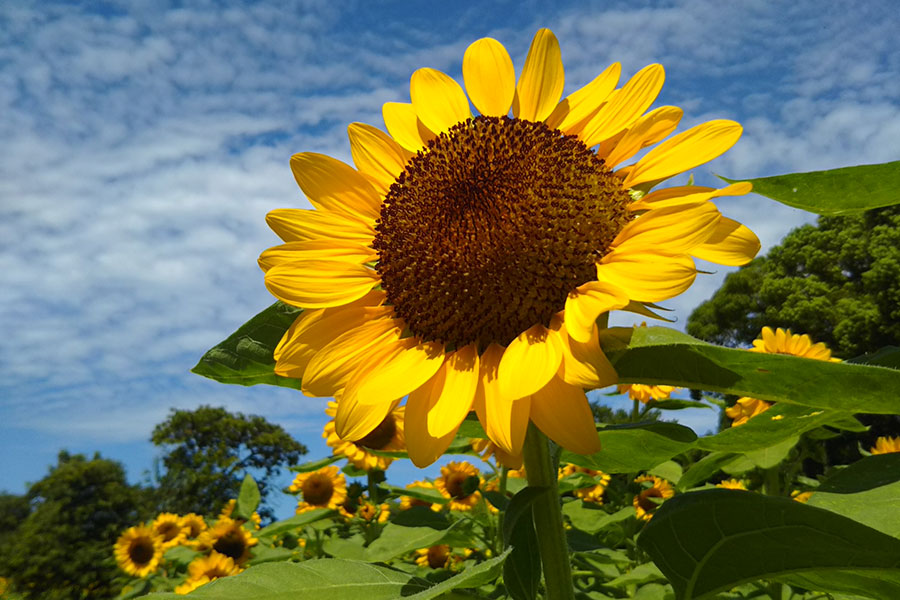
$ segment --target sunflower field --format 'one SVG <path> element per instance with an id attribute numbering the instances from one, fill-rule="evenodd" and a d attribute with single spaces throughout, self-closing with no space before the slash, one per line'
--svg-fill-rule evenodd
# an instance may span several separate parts
<path id="1" fill-rule="evenodd" d="M 294 467 L 295 480 L 284 492 L 296 496 L 296 515 L 261 527 L 258 489 L 251 477 L 218 519 L 168 513 L 123 532 L 114 549 L 119 567 L 133 578 L 122 597 L 249 599 L 514 598 L 683 600 L 709 598 L 788 600 L 900 598 L 900 436 L 871 437 L 858 415 L 900 415 L 900 348 L 837 358 L 826 345 L 801 332 L 766 325 L 749 349 L 712 345 L 665 325 L 609 326 L 610 311 L 631 312 L 641 321 L 672 323 L 661 305 L 704 276 L 694 259 L 729 267 L 747 265 L 761 249 L 756 234 L 720 212 L 713 200 L 751 192 L 820 215 L 848 215 L 900 203 L 900 162 L 726 182 L 723 188 L 665 184 L 728 151 L 743 131 L 733 120 L 712 120 L 676 133 L 683 109 L 667 106 L 648 111 L 664 83 L 662 65 L 648 65 L 619 87 L 621 66 L 614 63 L 583 88 L 563 97 L 563 67 L 556 37 L 544 28 L 536 34 L 519 77 L 503 45 L 488 37 L 470 44 L 462 59 L 463 86 L 442 72 L 423 67 L 411 75 L 410 101 L 384 104 L 385 131 L 359 122 L 348 127 L 353 166 L 315 152 L 293 155 L 290 168 L 313 209 L 274 209 L 266 220 L 282 242 L 259 256 L 267 287 L 278 300 L 205 355 L 193 372 L 228 384 L 284 386 L 331 400 L 324 435 L 333 455 Z M 608 388 L 632 398 L 632 413 L 612 424 L 596 418 L 586 392 Z M 425 468 L 447 454 L 455 456 L 436 476 L 400 486 L 391 482 L 390 465 L 403 459 Z M 721 431 L 703 436 L 674 419 L 683 408 L 706 408 L 723 413 Z M 824 457 L 826 443 L 844 435 L 859 440 L 854 460 L 837 464 Z M 677 389 L 691 390 L 690 399 L 673 397 Z"/>

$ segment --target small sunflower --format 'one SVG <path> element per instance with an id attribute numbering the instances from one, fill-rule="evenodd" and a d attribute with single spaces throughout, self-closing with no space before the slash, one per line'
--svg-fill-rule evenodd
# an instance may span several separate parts
<path id="1" fill-rule="evenodd" d="M 148 525 L 139 525 L 127 529 L 118 539 L 114 547 L 114 554 L 119 567 L 128 574 L 138 577 L 144 577 L 156 570 L 164 553 L 163 540 L 153 527 Z"/>
<path id="2" fill-rule="evenodd" d="M 870 453 L 874 455 L 900 452 L 900 437 L 883 437 L 885 436 L 876 438 L 875 446 L 870 449 Z"/>
<path id="3" fill-rule="evenodd" d="M 476 439 L 470 440 L 473 451 L 479 453 L 483 461 L 488 462 L 491 456 L 495 457 L 498 463 L 511 469 L 521 468 L 523 464 L 523 459 L 521 455 L 514 456 L 507 453 L 499 446 L 488 439 Z"/>
<path id="4" fill-rule="evenodd" d="M 236 563 L 243 564 L 250 556 L 251 547 L 257 544 L 258 540 L 244 527 L 242 522 L 226 517 L 220 517 L 215 524 L 200 535 L 196 544 L 198 550 L 211 550 L 230 558 Z"/>
<path id="5" fill-rule="evenodd" d="M 804 503 L 808 502 L 809 498 L 813 495 L 813 491 L 802 491 L 796 490 L 791 493 L 792 499 L 798 502 Z"/>
<path id="6" fill-rule="evenodd" d="M 451 564 L 460 560 L 460 558 L 452 553 L 449 545 L 444 544 L 440 544 L 416 550 L 416 564 L 434 569 L 448 568 Z"/>
<path id="7" fill-rule="evenodd" d="M 716 484 L 716 487 L 725 489 L 742 490 L 747 490 L 747 488 L 743 482 L 739 480 L 735 479 L 727 479 L 729 480 L 724 480 Z"/>
<path id="8" fill-rule="evenodd" d="M 656 184 L 710 161 L 728 150 L 742 134 L 740 124 L 726 120 L 709 121 L 672 136 L 684 111 L 668 105 L 647 112 L 663 86 L 664 70 L 658 63 L 646 67 L 617 89 L 622 66 L 615 63 L 585 86 L 563 99 L 564 71 L 558 40 L 547 28 L 537 31 L 518 79 L 507 50 L 495 39 L 483 38 L 469 46 L 462 59 L 463 87 L 441 71 L 423 67 L 411 75 L 410 103 L 387 102 L 382 109 L 387 132 L 358 122 L 348 128 L 354 167 L 322 154 L 300 153 L 290 159 L 294 177 L 314 208 L 271 211 L 266 220 L 285 243 L 259 256 L 268 290 L 282 302 L 305 309 L 275 349 L 276 374 L 301 379 L 305 395 L 339 398 L 334 428 L 343 440 L 363 439 L 406 397 L 405 443 L 416 466 L 430 465 L 446 450 L 467 414 L 474 408 L 489 438 L 511 456 L 520 455 L 529 420 L 567 450 L 590 455 L 600 447 L 585 390 L 617 383 L 617 375 L 599 345 L 596 319 L 604 312 L 620 309 L 644 310 L 643 304 L 669 299 L 689 289 L 697 274 L 694 257 L 731 266 L 746 264 L 759 252 L 759 240 L 748 228 L 721 215 L 712 198 L 747 194 L 752 184 L 738 183 L 719 189 L 687 185 L 650 191 Z M 621 166 L 649 146 L 655 146 L 632 164 Z"/>
<path id="9" fill-rule="evenodd" d="M 674 490 L 668 482 L 658 477 L 649 475 L 636 477 L 635 482 L 641 484 L 648 482 L 653 484 L 647 487 L 642 486 L 642 490 L 634 496 L 633 502 L 636 512 L 637 518 L 644 520 L 650 520 L 658 506 L 658 502 L 651 499 L 654 498 L 664 500 L 674 496 Z"/>
<path id="10" fill-rule="evenodd" d="M 673 391 L 677 389 L 675 386 L 659 385 L 637 384 L 621 384 L 617 386 L 617 392 L 621 394 L 627 393 L 632 400 L 636 400 L 645 403 L 668 399 Z"/>
<path id="11" fill-rule="evenodd" d="M 237 562 L 231 557 L 220 553 L 216 551 L 212 551 L 210 555 L 196 558 L 188 566 L 188 576 L 192 579 L 198 579 L 202 577 L 206 577 L 212 580 L 232 575 L 239 573 L 243 570 Z"/>
<path id="12" fill-rule="evenodd" d="M 181 517 L 181 523 L 184 534 L 184 542 L 192 542 L 204 531 L 208 528 L 208 526 L 204 518 L 196 513 L 190 513 Z"/>
<path id="13" fill-rule="evenodd" d="M 606 488 L 611 480 L 611 476 L 601 471 L 578 466 L 573 464 L 569 464 L 559 469 L 558 478 L 561 479 L 567 476 L 579 473 L 585 474 L 599 481 L 594 485 L 574 490 L 573 494 L 584 501 L 599 504 L 603 503 L 602 498 Z"/>
<path id="14" fill-rule="evenodd" d="M 384 502 L 378 506 L 368 501 L 364 501 L 360 505 L 355 514 L 365 521 L 370 522 L 375 520 L 379 523 L 383 523 L 387 521 L 390 515 L 390 506 Z"/>
<path id="15" fill-rule="evenodd" d="M 451 462 L 441 468 L 441 476 L 435 480 L 435 486 L 445 498 L 449 499 L 448 506 L 450 510 L 469 511 L 481 500 L 481 493 L 477 488 L 470 493 L 466 493 L 465 488 L 466 481 L 473 477 L 478 478 L 479 486 L 484 482 L 479 475 L 479 470 L 465 460 L 458 462 Z"/>
<path id="16" fill-rule="evenodd" d="M 771 408 L 772 404 L 763 400 L 747 397 L 740 397 L 732 407 L 726 408 L 725 413 L 727 417 L 732 419 L 732 426 L 738 426 L 746 423 L 749 419 L 758 415 Z"/>
<path id="17" fill-rule="evenodd" d="M 163 548 L 167 549 L 181 544 L 185 539 L 187 532 L 183 526 L 182 519 L 179 515 L 172 513 L 160 513 L 152 523 L 153 528 L 163 541 Z"/>
<path id="18" fill-rule="evenodd" d="M 398 406 L 388 413 L 378 425 L 364 437 L 354 442 L 340 438 L 337 434 L 335 428 L 335 420 L 338 404 L 330 401 L 325 413 L 333 418 L 325 424 L 323 435 L 327 444 L 333 449 L 334 453 L 345 456 L 356 468 L 369 471 L 374 469 L 385 470 L 393 462 L 392 458 L 374 454 L 368 450 L 387 451 L 405 451 L 403 432 L 403 419 L 404 407 Z"/>
<path id="19" fill-rule="evenodd" d="M 296 510 L 297 514 L 320 508 L 340 509 L 347 498 L 346 479 L 336 466 L 329 466 L 310 472 L 297 474 L 288 491 L 295 493 L 301 493 L 302 497 Z"/>
<path id="20" fill-rule="evenodd" d="M 409 496 L 400 496 L 400 510 L 407 510 L 415 506 L 425 506 L 436 512 L 442 510 L 443 505 L 439 503 L 432 503 Z M 419 488 L 428 490 L 432 490 L 436 489 L 435 485 L 431 481 L 417 481 L 406 485 L 406 489 L 412 489 Z"/>

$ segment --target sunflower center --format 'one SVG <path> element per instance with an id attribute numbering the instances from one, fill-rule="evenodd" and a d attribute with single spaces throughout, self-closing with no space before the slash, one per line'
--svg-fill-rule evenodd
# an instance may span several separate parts
<path id="1" fill-rule="evenodd" d="M 385 197 L 374 243 L 379 256 L 377 267 L 387 299 L 415 335 L 426 341 L 436 341 L 458 348 L 476 341 L 482 349 L 492 342 L 506 345 L 520 333 L 538 323 L 548 325 L 552 316 L 564 308 L 567 294 L 585 282 L 596 279 L 595 262 L 607 252 L 612 241 L 627 222 L 630 197 L 619 180 L 596 154 L 574 136 L 568 136 L 541 123 L 512 119 L 479 116 L 451 128 L 430 142 L 428 149 L 412 158 Z"/>
<path id="2" fill-rule="evenodd" d="M 172 522 L 161 523 L 157 528 L 157 531 L 163 538 L 167 542 L 175 538 L 181 531 L 181 527 L 178 523 Z"/>
<path id="3" fill-rule="evenodd" d="M 326 505 L 333 495 L 334 489 L 332 482 L 328 477 L 318 476 L 312 476 L 305 481 L 302 487 L 303 498 L 307 503 L 315 505 Z"/>
<path id="4" fill-rule="evenodd" d="M 652 512 L 658 507 L 657 503 L 648 498 L 662 498 L 662 493 L 656 487 L 652 487 L 640 492 L 638 500 L 638 504 L 645 512 Z"/>
<path id="5" fill-rule="evenodd" d="M 388 415 L 379 425 L 363 438 L 355 443 L 360 446 L 376 450 L 379 450 L 387 446 L 393 439 L 397 431 L 397 427 L 393 415 Z"/>
<path id="6" fill-rule="evenodd" d="M 230 530 L 220 537 L 213 546 L 214 550 L 237 561 L 241 558 L 246 550 L 246 542 L 241 532 L 234 530 Z"/>
<path id="7" fill-rule="evenodd" d="M 466 493 L 464 484 L 470 476 L 464 473 L 453 473 L 446 478 L 446 488 L 451 497 L 458 499 L 471 495 Z"/>
<path id="8" fill-rule="evenodd" d="M 153 558 L 155 551 L 154 545 L 152 541 L 145 538 L 134 540 L 129 549 L 129 556 L 133 563 L 137 565 L 141 565 L 149 563 Z"/>
<path id="9" fill-rule="evenodd" d="M 427 559 L 429 567 L 435 569 L 443 568 L 447 564 L 449 556 L 449 545 L 437 545 L 429 547 L 427 554 Z"/>

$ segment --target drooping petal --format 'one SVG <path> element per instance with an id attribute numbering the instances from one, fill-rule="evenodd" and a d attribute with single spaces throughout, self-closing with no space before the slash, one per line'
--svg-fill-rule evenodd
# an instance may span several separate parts
<path id="1" fill-rule="evenodd" d="M 521 74 L 516 89 L 516 93 L 513 105 L 513 113 L 516 118 L 533 121 L 542 121 L 551 114 L 562 96 L 564 85 L 564 71 L 559 44 L 554 34 L 548 29 L 540 29 L 534 36 Z"/>
<path id="2" fill-rule="evenodd" d="M 445 358 L 443 348 L 440 344 L 433 342 L 421 342 L 418 338 L 411 337 L 396 340 L 372 349 L 372 354 L 349 381 L 344 393 L 344 397 L 352 397 L 361 404 L 376 404 L 400 399 L 429 380 L 443 364 Z"/>
<path id="3" fill-rule="evenodd" d="M 325 155 L 314 153 L 300 153 L 292 156 L 290 162 L 292 171 L 299 186 L 314 207 L 355 216 L 365 219 L 377 219 L 380 213 L 381 200 L 369 181 L 357 171 L 345 163 Z"/>
<path id="4" fill-rule="evenodd" d="M 697 258 L 728 266 L 739 266 L 749 263 L 757 254 L 761 247 L 760 240 L 751 230 L 742 224 L 725 217 L 721 217 L 714 231 L 707 241 L 691 250 L 691 254 Z"/>
<path id="5" fill-rule="evenodd" d="M 374 238 L 374 220 L 361 218 L 336 212 L 311 209 L 276 209 L 269 212 L 266 217 L 266 222 L 279 237 L 286 242 L 303 241 L 323 239 L 354 240 L 368 245 Z"/>
<path id="6" fill-rule="evenodd" d="M 684 172 L 714 159 L 732 147 L 741 136 L 742 128 L 738 123 L 728 120 L 715 120 L 698 125 L 667 140 L 647 153 L 628 174 L 623 183 L 624 187 L 629 188 L 641 183 L 660 180 Z"/>
<path id="7" fill-rule="evenodd" d="M 388 402 L 367 405 L 357 402 L 356 398 L 339 395 L 337 399 L 337 410 L 335 416 L 335 431 L 342 440 L 356 441 L 361 439 L 374 430 L 387 416 L 395 408 L 396 403 Z"/>
<path id="8" fill-rule="evenodd" d="M 311 240 L 291 242 L 270 248 L 263 252 L 258 259 L 258 263 L 261 269 L 266 272 L 276 265 L 299 260 L 333 260 L 358 264 L 362 264 L 377 259 L 377 253 L 368 246 L 354 242 L 339 240 Z"/>
<path id="9" fill-rule="evenodd" d="M 592 81 L 563 99 L 556 107 L 553 112 L 545 121 L 548 127 L 558 129 L 569 135 L 579 135 L 585 122 L 606 101 L 618 82 L 621 72 L 621 63 L 613 63 Z"/>
<path id="10" fill-rule="evenodd" d="M 593 415 L 586 396 L 581 387 L 570 385 L 555 377 L 546 385 L 532 396 L 531 419 L 540 430 L 558 444 L 571 451 L 580 454 L 592 454 L 601 450 Z"/>
<path id="11" fill-rule="evenodd" d="M 412 153 L 404 149 L 388 135 L 375 127 L 359 122 L 348 125 L 348 135 L 351 147 L 351 153 L 354 163 L 359 171 L 370 178 L 379 193 L 382 197 L 403 170 Z"/>
<path id="12" fill-rule="evenodd" d="M 595 323 L 600 314 L 626 306 L 629 301 L 628 296 L 620 289 L 607 283 L 595 281 L 581 285 L 568 296 L 565 305 L 565 324 L 569 335 L 576 340 L 586 342 L 590 339 L 591 333 L 596 327 Z"/>
<path id="13" fill-rule="evenodd" d="M 665 78 L 663 66 L 652 63 L 637 73 L 620 89 L 615 92 L 593 117 L 585 124 L 580 136 L 585 145 L 591 147 L 612 137 L 633 124 L 652 104 L 661 90 Z"/>
<path id="14" fill-rule="evenodd" d="M 449 76 L 435 69 L 427 68 L 420 68 L 413 73 L 410 84 L 410 93 L 414 109 L 419 120 L 431 131 L 439 133 L 447 130 L 451 127 L 470 118 L 471 114 L 467 97 L 459 84 Z"/>
<path id="15" fill-rule="evenodd" d="M 429 434 L 436 438 L 440 438 L 457 429 L 462 421 L 471 409 L 479 379 L 479 358 L 476 346 L 471 344 L 448 356 L 442 368 L 444 372 L 443 383 L 440 390 L 433 391 L 437 396 L 431 409 L 428 414 L 427 423 Z"/>
<path id="16" fill-rule="evenodd" d="M 637 201 L 630 204 L 628 208 L 633 211 L 638 211 L 682 205 L 703 203 L 715 197 L 744 195 L 752 191 L 752 184 L 748 182 L 738 182 L 719 189 L 700 186 L 679 186 L 659 189 L 651 192 Z"/>
<path id="17" fill-rule="evenodd" d="M 656 209 L 643 214 L 626 225 L 619 233 L 611 245 L 612 250 L 648 252 L 656 251 L 669 254 L 680 254 L 690 251 L 707 240 L 714 231 L 721 216 L 716 206 L 710 202 Z"/>
<path id="18" fill-rule="evenodd" d="M 383 105 L 382 114 L 388 132 L 393 139 L 404 148 L 413 153 L 423 148 L 429 140 L 434 138 L 435 134 L 426 127 L 418 118 L 415 109 L 411 103 L 388 102 Z"/>
<path id="19" fill-rule="evenodd" d="M 656 302 L 676 296 L 689 288 L 696 276 L 696 268 L 689 255 L 668 256 L 651 252 L 614 252 L 605 255 L 597 265 L 597 276 L 599 281 L 608 283 L 620 288 L 632 299 L 643 302 Z"/>
<path id="20" fill-rule="evenodd" d="M 498 374 L 499 365 L 504 349 L 499 344 L 491 344 L 481 356 L 479 383 L 474 407 L 489 438 L 498 446 L 511 455 L 515 456 L 520 455 L 529 421 L 531 399 L 527 397 L 514 400 L 499 393 Z"/>
<path id="21" fill-rule="evenodd" d="M 507 347 L 500 362 L 498 374 L 500 393 L 505 396 L 516 399 L 531 395 L 546 384 L 556 372 L 562 359 L 562 349 L 556 336 L 551 336 L 543 325 L 537 324 L 517 336 Z"/>
<path id="22" fill-rule="evenodd" d="M 626 131 L 624 135 L 609 152 L 597 153 L 600 157 L 604 159 L 607 166 L 612 168 L 633 156 L 642 149 L 658 142 L 666 137 L 675 130 L 683 115 L 683 110 L 673 106 L 664 106 L 654 110 L 640 118 Z"/>
<path id="23" fill-rule="evenodd" d="M 431 464 L 441 456 L 455 437 L 456 428 L 442 437 L 435 437 L 428 430 L 427 422 L 429 413 L 438 399 L 443 388 L 443 381 L 446 373 L 445 369 L 440 369 L 434 377 L 409 395 L 406 406 L 404 428 L 404 433 L 407 450 L 411 460 L 417 467 L 422 468 Z"/>
<path id="24" fill-rule="evenodd" d="M 304 308 L 322 308 L 346 304 L 364 296 L 381 280 L 374 270 L 362 265 L 336 260 L 299 260 L 276 265 L 265 273 L 265 286 L 274 296 L 286 303 Z"/>
<path id="25" fill-rule="evenodd" d="M 482 115 L 498 117 L 507 115 L 513 102 L 516 84 L 514 67 L 511 58 L 502 44 L 491 38 L 482 38 L 471 44 L 464 53 L 462 69 L 464 81 L 469 98 Z"/>
<path id="26" fill-rule="evenodd" d="M 593 389 L 605 387 L 617 383 L 619 377 L 599 345 L 599 331 L 595 323 L 591 331 L 589 339 L 585 342 L 580 342 L 571 337 L 564 327 L 558 331 L 564 350 L 562 363 L 558 374 L 566 383 L 586 389 Z"/>

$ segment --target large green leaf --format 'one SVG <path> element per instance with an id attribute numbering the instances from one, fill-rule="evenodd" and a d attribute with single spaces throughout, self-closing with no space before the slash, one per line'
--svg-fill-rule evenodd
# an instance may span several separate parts
<path id="1" fill-rule="evenodd" d="M 608 526 L 625 520 L 635 515 L 634 506 L 627 506 L 614 513 L 608 513 L 599 505 L 584 502 L 579 500 L 563 503 L 562 510 L 563 514 L 569 518 L 573 527 L 588 533 L 596 533 Z"/>
<path id="2" fill-rule="evenodd" d="M 900 161 L 887 163 L 840 168 L 831 170 L 789 174 L 746 180 L 753 184 L 753 192 L 796 208 L 823 215 L 843 215 L 857 213 L 876 208 L 900 203 Z M 729 183 L 742 181 L 721 177 Z"/>
<path id="3" fill-rule="evenodd" d="M 501 555 L 472 567 L 467 568 L 462 572 L 432 587 L 407 597 L 411 600 L 430 600 L 441 597 L 448 598 L 444 594 L 456 589 L 477 587 L 493 581 L 497 578 L 499 569 L 508 556 L 509 549 Z"/>
<path id="4" fill-rule="evenodd" d="M 366 559 L 375 562 L 384 561 L 418 549 L 425 548 L 437 544 L 452 530 L 454 526 L 444 529 L 436 529 L 429 527 L 410 527 L 399 525 L 395 523 L 388 523 L 378 538 L 366 549 Z"/>
<path id="5" fill-rule="evenodd" d="M 523 489 L 512 498 L 505 513 L 502 527 L 504 546 L 509 547 L 509 555 L 503 566 L 504 583 L 510 596 L 515 600 L 535 600 L 542 575 L 540 555 L 535 551 L 539 543 L 533 520 L 533 503 L 538 497 L 549 492 L 549 487 L 529 487 Z"/>
<path id="6" fill-rule="evenodd" d="M 649 469 L 691 448 L 698 436 L 689 428 L 674 423 L 660 422 L 646 422 L 641 423 L 606 426 L 598 432 L 603 450 L 595 454 L 584 456 L 564 451 L 561 458 L 563 462 L 567 462 L 609 473 L 630 473 Z"/>
<path id="7" fill-rule="evenodd" d="M 705 343 L 683 333 L 663 327 L 613 328 L 601 333 L 601 343 L 623 383 L 665 384 L 725 393 L 824 409 L 883 414 L 900 414 L 900 396 L 893 392 L 900 388 L 900 371 L 882 367 L 820 361 L 778 354 L 768 354 L 721 347 Z"/>
<path id="8" fill-rule="evenodd" d="M 879 593 L 889 590 L 891 594 L 868 596 L 878 598 L 900 598 L 900 541 L 843 516 L 784 498 L 769 497 L 749 492 L 716 489 L 689 493 L 670 499 L 662 505 L 640 535 L 638 543 L 651 557 L 671 582 L 680 600 L 706 598 L 746 581 L 802 575 L 815 583 L 815 590 L 847 592 L 849 587 L 855 589 L 859 579 L 876 582 Z M 855 591 L 866 595 L 865 589 Z"/>
<path id="9" fill-rule="evenodd" d="M 269 538 L 286 533 L 295 533 L 303 527 L 314 522 L 336 515 L 337 511 L 331 509 L 319 508 L 271 524 L 257 532 L 256 537 L 263 538 Z"/>
<path id="10" fill-rule="evenodd" d="M 226 339 L 207 351 L 191 371 L 196 374 L 210 378 L 222 383 L 244 385 L 268 384 L 299 389 L 302 383 L 298 380 L 275 375 L 273 352 L 281 338 L 302 310 L 280 302 L 276 302 L 252 318 Z"/>

